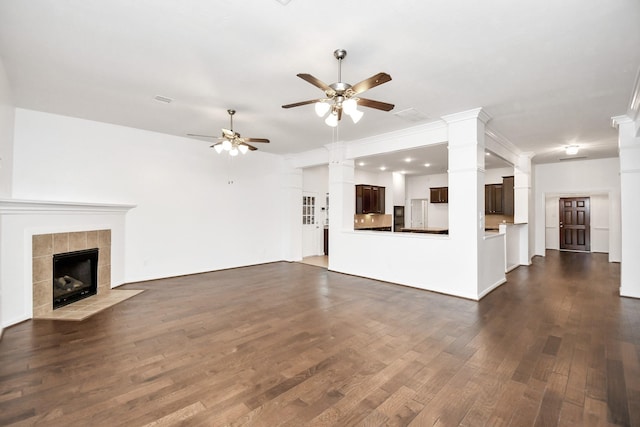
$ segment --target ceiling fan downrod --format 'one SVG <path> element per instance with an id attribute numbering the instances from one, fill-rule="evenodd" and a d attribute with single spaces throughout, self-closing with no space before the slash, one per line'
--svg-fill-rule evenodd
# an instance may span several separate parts
<path id="1" fill-rule="evenodd" d="M 230 130 L 233 131 L 233 116 L 236 112 L 236 111 L 232 109 L 228 109 L 227 111 L 230 116 Z"/>
<path id="2" fill-rule="evenodd" d="M 342 49 L 338 49 L 334 51 L 334 57 L 338 60 L 339 64 L 338 71 L 338 82 L 341 82 L 341 66 L 342 60 L 346 57 L 347 53 L 346 50 Z"/>

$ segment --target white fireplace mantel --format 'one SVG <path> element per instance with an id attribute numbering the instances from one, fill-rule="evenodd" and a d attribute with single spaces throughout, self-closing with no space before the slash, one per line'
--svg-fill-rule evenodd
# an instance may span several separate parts
<path id="1" fill-rule="evenodd" d="M 5 327 L 33 317 L 32 300 L 32 236 L 40 234 L 83 231 L 88 230 L 111 230 L 111 288 L 124 284 L 125 272 L 125 232 L 126 214 L 137 205 L 131 204 L 119 204 L 9 199 L 0 199 L 0 326 Z"/>
<path id="2" fill-rule="evenodd" d="M 26 214 L 49 213 L 67 213 L 71 214 L 78 213 L 124 213 L 137 206 L 134 204 L 117 204 L 95 203 L 65 202 L 67 201 L 40 201 L 12 199 L 0 199 L 0 214 Z"/>

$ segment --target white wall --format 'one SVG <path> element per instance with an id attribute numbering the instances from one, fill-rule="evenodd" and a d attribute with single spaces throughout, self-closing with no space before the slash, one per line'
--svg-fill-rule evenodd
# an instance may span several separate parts
<path id="1" fill-rule="evenodd" d="M 427 227 L 442 228 L 448 228 L 449 224 L 448 215 L 448 203 L 431 203 L 430 198 L 430 188 L 448 186 L 448 174 L 433 174 L 431 175 L 408 176 L 406 180 L 406 196 L 407 200 L 406 204 L 405 219 L 410 222 L 411 216 L 411 199 L 428 199 L 427 210 Z"/>
<path id="2" fill-rule="evenodd" d="M 9 198 L 11 195 L 12 179 L 13 163 L 13 141 L 15 108 L 12 99 L 11 90 L 1 57 L 0 59 L 0 198 Z"/>
<path id="3" fill-rule="evenodd" d="M 503 184 L 503 177 L 508 176 L 514 176 L 514 167 L 506 167 L 504 168 L 489 169 L 485 170 L 485 185 L 490 184 Z"/>
<path id="4" fill-rule="evenodd" d="M 126 215 L 126 257 L 125 280 L 131 282 L 274 261 L 283 259 L 283 210 L 290 209 L 283 193 L 283 158 L 258 151 L 234 158 L 216 154 L 206 142 L 107 124 L 21 109 L 16 109 L 13 198 L 22 199 L 134 204 L 138 206 Z"/>
<path id="5" fill-rule="evenodd" d="M 406 202 L 405 200 L 406 192 L 406 177 L 404 174 L 397 172 L 393 172 L 392 175 L 393 184 L 392 203 L 393 206 L 404 206 Z"/>
<path id="6" fill-rule="evenodd" d="M 10 198 L 12 189 L 13 155 L 13 140 L 14 118 L 15 110 L 12 98 L 11 91 L 7 75 L 1 57 L 0 59 L 0 198 Z M 0 320 L 4 318 L 3 304 L 3 293 L 0 285 Z M 0 338 L 2 334 L 2 323 L 0 326 Z M 0 247 L 0 258 L 4 255 Z"/>
<path id="7" fill-rule="evenodd" d="M 558 230 L 557 225 L 558 203 L 559 197 L 584 196 L 591 197 L 593 214 L 591 222 L 592 252 L 609 252 L 609 261 L 619 262 L 621 253 L 619 160 L 615 158 L 602 159 L 535 165 L 534 197 L 535 203 L 535 254 L 544 256 L 545 248 L 558 249 Z"/>

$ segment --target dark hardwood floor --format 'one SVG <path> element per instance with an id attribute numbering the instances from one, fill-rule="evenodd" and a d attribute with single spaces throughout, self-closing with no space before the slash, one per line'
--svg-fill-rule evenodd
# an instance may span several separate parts
<path id="1" fill-rule="evenodd" d="M 145 292 L 81 322 L 30 320 L 6 329 L 0 345 L 0 425 L 93 426 L 235 425 L 286 426 L 317 425 L 563 426 L 640 425 L 640 300 L 618 298 L 619 264 L 608 264 L 606 255 L 549 251 L 546 258 L 536 257 L 531 267 L 521 267 L 508 274 L 508 282 L 477 303 L 462 299 L 331 272 L 319 267 L 284 262 L 128 285 Z"/>

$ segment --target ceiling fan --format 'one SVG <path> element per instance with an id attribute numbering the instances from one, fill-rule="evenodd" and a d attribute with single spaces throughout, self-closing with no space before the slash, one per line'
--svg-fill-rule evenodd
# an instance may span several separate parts
<path id="1" fill-rule="evenodd" d="M 222 128 L 222 133 L 220 137 L 207 135 L 191 134 L 186 135 L 196 137 L 216 138 L 220 140 L 211 146 L 219 153 L 223 151 L 228 151 L 231 156 L 235 156 L 239 153 L 245 154 L 249 150 L 254 151 L 258 149 L 247 142 L 258 143 L 269 143 L 270 141 L 264 138 L 255 138 L 243 137 L 238 133 L 233 131 L 233 115 L 237 112 L 232 109 L 228 109 L 227 111 L 230 117 L 230 129 L 226 129 Z"/>
<path id="2" fill-rule="evenodd" d="M 299 102 L 291 104 L 283 105 L 282 108 L 291 108 L 315 103 L 315 110 L 318 116 L 322 117 L 328 113 L 325 123 L 330 126 L 335 127 L 341 119 L 343 112 L 351 117 L 355 124 L 358 122 L 364 113 L 356 109 L 358 105 L 385 111 L 389 111 L 393 109 L 395 105 L 387 103 L 364 98 L 357 96 L 361 93 L 391 80 L 391 76 L 387 73 L 381 72 L 371 77 L 353 85 L 348 84 L 341 81 L 341 63 L 348 53 L 343 49 L 338 49 L 334 51 L 334 56 L 338 61 L 338 82 L 328 85 L 310 74 L 301 73 L 296 75 L 299 77 L 324 91 L 326 97 L 317 99 Z"/>

